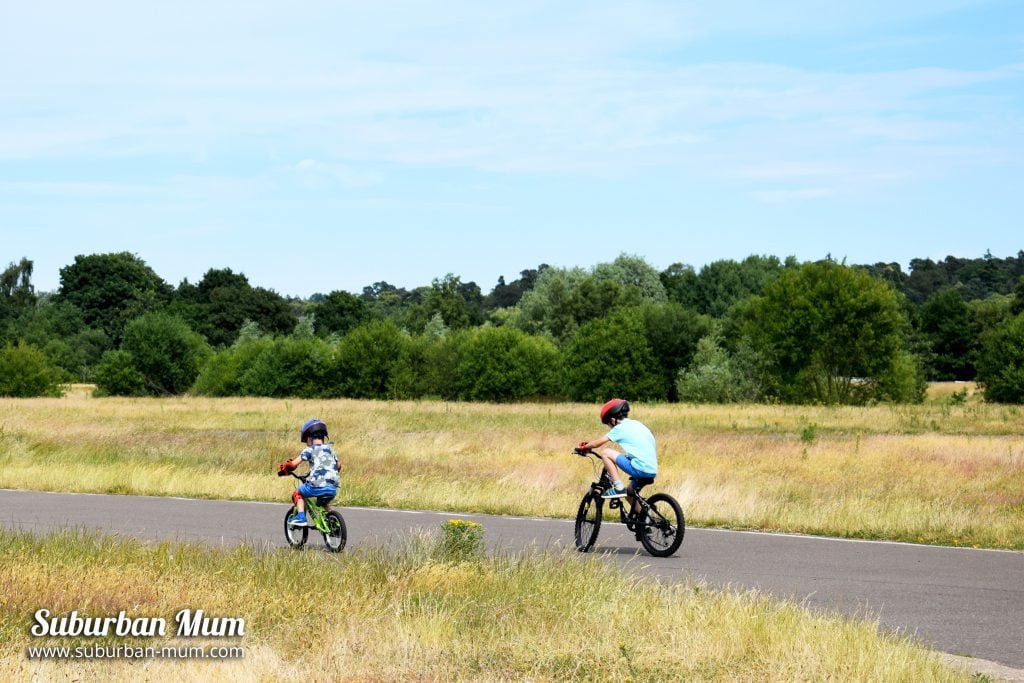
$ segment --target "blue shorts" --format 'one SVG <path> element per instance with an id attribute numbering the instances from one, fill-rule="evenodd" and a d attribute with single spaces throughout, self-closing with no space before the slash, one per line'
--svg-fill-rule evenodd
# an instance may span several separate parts
<path id="1" fill-rule="evenodd" d="M 315 498 L 318 505 L 325 505 L 329 503 L 335 498 L 337 491 L 336 487 L 329 486 L 319 487 L 315 487 L 303 482 L 298 489 L 299 494 L 305 498 Z"/>
<path id="2" fill-rule="evenodd" d="M 657 475 L 640 470 L 635 467 L 631 459 L 626 454 L 619 454 L 616 458 L 615 462 L 618 468 L 632 479 L 654 479 Z"/>

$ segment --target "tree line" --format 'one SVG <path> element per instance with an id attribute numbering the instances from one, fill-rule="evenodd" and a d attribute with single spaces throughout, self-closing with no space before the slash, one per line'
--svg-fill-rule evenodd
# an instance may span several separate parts
<path id="1" fill-rule="evenodd" d="M 628 253 L 589 268 L 540 265 L 508 283 L 502 276 L 489 293 L 451 273 L 409 291 L 381 280 L 356 293 L 338 290 L 300 300 L 252 284 L 244 274 L 211 267 L 197 283 L 168 284 L 139 257 L 127 252 L 81 255 L 61 270 L 57 291 L 37 293 L 32 283 L 33 262 L 27 258 L 11 263 L 0 276 L 0 396 L 57 395 L 63 382 L 94 382 L 100 395 L 160 396 L 177 394 L 381 398 L 442 398 L 452 400 L 512 401 L 530 399 L 598 401 L 615 394 L 642 400 L 710 402 L 766 401 L 859 404 L 877 401 L 921 401 L 927 380 L 977 380 L 989 401 L 1024 402 L 1024 250 L 1012 257 L 914 259 L 907 274 L 898 264 L 848 265 L 829 258 L 812 263 L 755 254 L 741 261 L 718 260 L 698 270 L 678 262 L 661 271 Z"/>

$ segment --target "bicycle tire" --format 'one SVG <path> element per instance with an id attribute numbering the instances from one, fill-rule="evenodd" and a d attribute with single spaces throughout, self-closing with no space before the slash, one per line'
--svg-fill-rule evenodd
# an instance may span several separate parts
<path id="1" fill-rule="evenodd" d="M 645 516 L 640 533 L 640 541 L 647 552 L 656 557 L 668 557 L 677 551 L 683 540 L 685 532 L 685 518 L 681 507 L 674 497 L 664 493 L 657 493 L 646 499 L 653 513 L 649 511 Z"/>
<path id="2" fill-rule="evenodd" d="M 581 552 L 589 552 L 593 547 L 599 534 L 602 518 L 603 498 L 593 492 L 588 492 L 581 501 L 575 521 L 575 542 L 577 550 Z"/>
<path id="3" fill-rule="evenodd" d="M 285 537 L 289 545 L 293 548 L 301 548 L 306 542 L 308 535 L 308 527 L 291 527 L 288 522 L 297 513 L 297 508 L 293 505 L 286 514 L 284 520 L 284 527 Z"/>
<path id="4" fill-rule="evenodd" d="M 325 513 L 324 520 L 329 531 L 323 534 L 326 547 L 331 552 L 337 553 L 344 549 L 347 541 L 347 528 L 344 519 L 337 511 L 332 510 Z"/>

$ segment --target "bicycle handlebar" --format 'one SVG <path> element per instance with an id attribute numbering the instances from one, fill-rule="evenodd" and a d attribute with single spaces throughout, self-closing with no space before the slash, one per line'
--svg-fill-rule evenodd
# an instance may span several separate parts
<path id="1" fill-rule="evenodd" d="M 594 453 L 592 449 L 586 449 L 578 447 L 573 448 L 573 453 L 582 457 L 585 457 L 593 454 Z"/>

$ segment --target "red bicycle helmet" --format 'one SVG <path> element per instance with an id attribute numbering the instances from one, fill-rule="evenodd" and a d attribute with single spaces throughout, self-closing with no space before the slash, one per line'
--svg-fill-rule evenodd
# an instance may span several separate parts
<path id="1" fill-rule="evenodd" d="M 630 408 L 628 401 L 622 399 L 614 398 L 605 403 L 600 412 L 601 422 L 606 425 L 610 423 L 611 419 L 620 419 L 624 418 L 628 415 Z"/>

